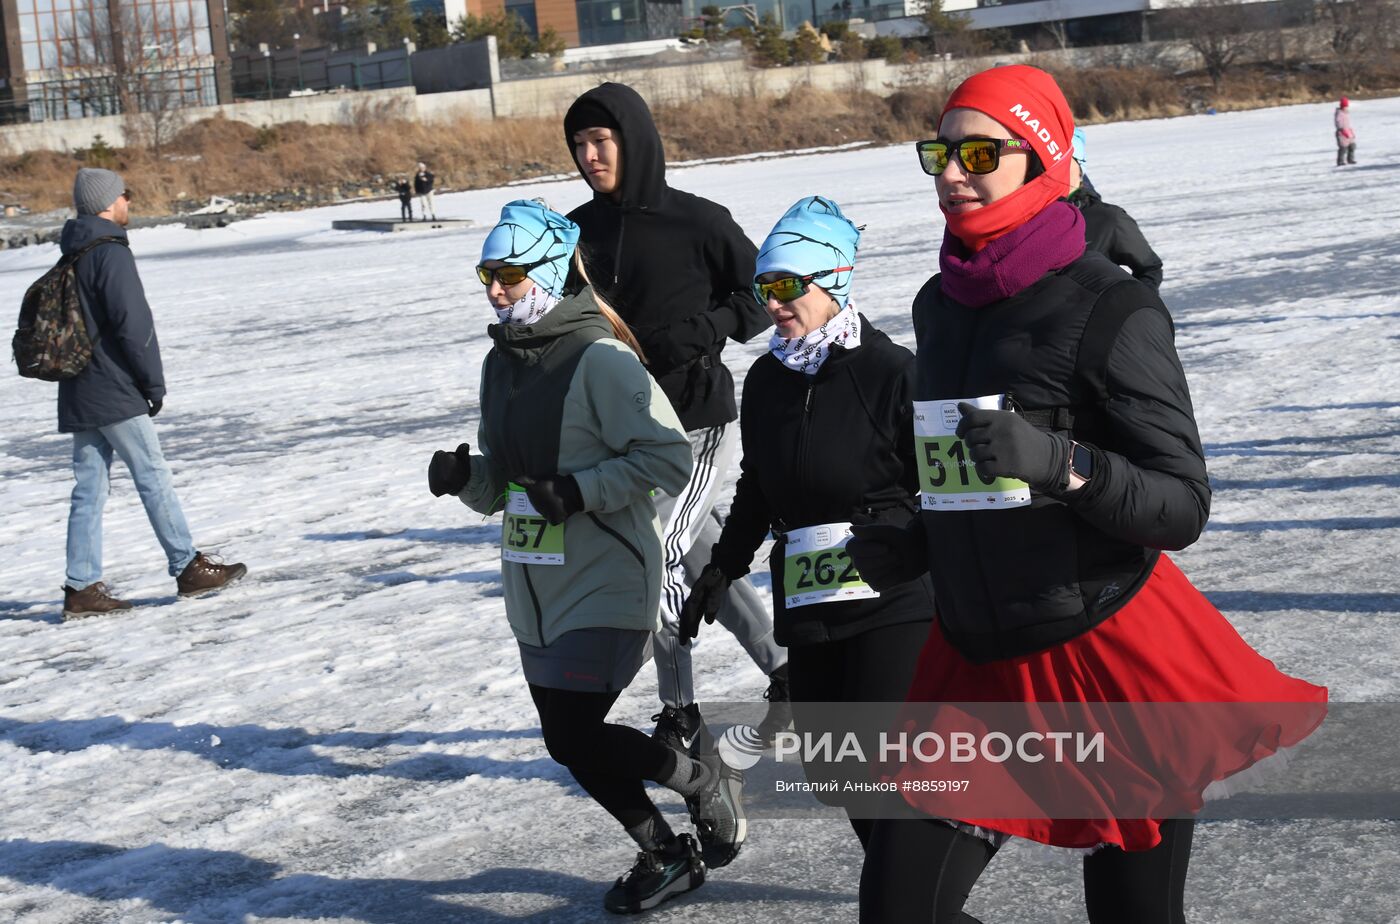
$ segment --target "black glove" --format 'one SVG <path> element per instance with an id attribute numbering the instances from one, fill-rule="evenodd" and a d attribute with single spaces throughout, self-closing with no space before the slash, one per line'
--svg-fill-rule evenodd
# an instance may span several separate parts
<path id="1" fill-rule="evenodd" d="M 470 450 L 469 444 L 461 443 L 453 453 L 440 450 L 434 453 L 428 471 L 428 482 L 431 493 L 437 498 L 447 494 L 458 495 L 469 482 L 471 473 Z"/>
<path id="2" fill-rule="evenodd" d="M 690 640 L 697 637 L 702 616 L 705 622 L 712 624 L 732 582 L 719 567 L 712 563 L 705 566 L 684 603 L 679 616 L 679 634 L 681 645 L 686 647 Z"/>
<path id="3" fill-rule="evenodd" d="M 853 519 L 851 530 L 853 536 L 847 541 L 846 549 L 863 580 L 879 593 L 921 577 L 929 570 L 926 533 L 920 518 L 916 516 L 905 526 L 876 522 L 864 517 L 858 516 Z"/>
<path id="4" fill-rule="evenodd" d="M 153 418 L 158 415 L 163 406 L 163 400 L 161 399 L 148 400 L 148 416 Z"/>
<path id="5" fill-rule="evenodd" d="M 536 479 L 522 477 L 516 480 L 525 489 L 531 504 L 552 525 L 563 523 L 568 517 L 583 510 L 583 500 L 577 481 L 572 475 L 557 474 L 552 476 Z"/>
<path id="6" fill-rule="evenodd" d="M 956 429 L 956 435 L 962 438 L 979 475 L 984 478 L 1001 477 L 1015 478 L 1042 492 L 1057 492 L 1067 487 L 1070 446 L 1070 441 L 1064 436 L 1043 432 L 1012 411 L 978 409 L 965 402 L 958 406 L 963 415 Z"/>

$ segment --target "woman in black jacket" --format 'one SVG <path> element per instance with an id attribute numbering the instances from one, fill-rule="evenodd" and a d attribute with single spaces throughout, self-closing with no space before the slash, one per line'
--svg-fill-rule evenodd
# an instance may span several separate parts
<path id="1" fill-rule="evenodd" d="M 1149 724 L 1151 706 L 1132 706 L 1129 746 L 1111 752 L 1110 768 L 1136 774 L 1116 792 L 1086 763 L 1055 771 L 1050 783 L 1111 796 L 1160 791 L 1186 814 L 1199 808 L 1202 789 L 1309 735 L 1325 713 L 1326 690 L 1283 674 L 1247 644 L 1162 552 L 1194 543 L 1209 516 L 1209 490 L 1203 454 L 1169 316 L 1154 290 L 1086 248 L 1082 215 L 1067 202 L 1073 119 L 1063 95 L 1049 74 L 1019 64 L 975 74 L 954 91 L 939 120 L 939 138 L 917 144 L 922 166 L 933 176 L 947 225 L 938 274 L 921 289 L 913 309 L 918 344 L 914 411 L 922 513 L 913 528 L 857 527 L 850 551 L 872 587 L 931 573 L 938 604 L 938 625 L 929 635 L 910 694 L 911 703 L 1054 703 L 1051 714 L 1086 714 L 1064 704 L 1212 703 L 1191 713 L 1198 725 Z M 984 867 L 1009 835 L 1092 852 L 1084 861 L 1085 897 L 1091 923 L 1179 924 L 1194 821 L 1171 814 L 1059 817 L 1051 805 L 1039 818 L 954 814 L 958 821 L 876 822 L 861 879 L 862 922 L 973 921 L 960 908 Z M 913 789 L 904 800 L 934 817 L 958 812 L 956 802 Z M 947 769 L 914 762 L 890 775 L 915 784 Z"/>
<path id="2" fill-rule="evenodd" d="M 844 548 L 852 520 L 907 526 L 917 513 L 910 402 L 913 356 L 858 314 L 848 298 L 860 232 L 831 200 L 811 196 L 796 203 L 778 222 L 758 252 L 754 290 L 776 325 L 769 349 L 748 371 L 741 413 L 742 470 L 728 520 L 681 614 L 682 637 L 694 638 L 702 616 L 711 622 L 730 583 L 748 574 L 756 550 L 771 530 L 779 542 L 770 556 L 777 640 L 788 648 L 790 687 L 798 732 L 812 732 L 818 719 L 802 703 L 903 702 L 933 614 L 932 590 L 926 575 L 877 593 L 861 580 Z M 852 817 L 851 823 L 864 846 L 873 821 Z M 812 783 L 836 768 L 807 765 Z"/>

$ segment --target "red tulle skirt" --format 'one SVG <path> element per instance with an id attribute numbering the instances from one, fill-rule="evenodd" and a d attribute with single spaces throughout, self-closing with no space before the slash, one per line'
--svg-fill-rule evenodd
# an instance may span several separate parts
<path id="1" fill-rule="evenodd" d="M 949 644 L 936 625 L 927 640 L 908 697 L 910 703 L 1147 703 L 1276 704 L 1267 706 L 1198 707 L 1200 719 L 1175 740 L 1143 744 L 1127 757 L 1158 770 L 1166 763 L 1191 792 L 1185 800 L 1200 808 L 1200 794 L 1209 783 L 1229 777 L 1306 738 L 1325 718 L 1327 689 L 1287 675 L 1252 648 L 1164 554 L 1140 591 L 1115 615 L 1083 635 L 1049 649 L 1024 656 L 981 664 L 970 662 Z M 905 790 L 904 800 L 920 811 L 1060 847 L 1092 848 L 1109 843 L 1130 850 L 1148 850 L 1160 842 L 1159 821 L 1153 818 L 962 818 L 948 813 L 948 800 Z M 924 769 L 908 766 L 896 775 L 917 777 Z"/>

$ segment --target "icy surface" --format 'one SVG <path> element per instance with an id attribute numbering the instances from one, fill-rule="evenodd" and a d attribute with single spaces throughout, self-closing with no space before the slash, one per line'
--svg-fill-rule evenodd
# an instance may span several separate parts
<path id="1" fill-rule="evenodd" d="M 584 199 L 581 180 L 439 196 L 438 214 L 477 220 L 472 231 L 396 236 L 328 231 L 330 219 L 389 215 L 393 204 L 356 205 L 261 218 L 218 230 L 153 229 L 133 233 L 133 247 L 157 318 L 170 392 L 157 426 L 200 546 L 248 563 L 251 577 L 220 597 L 180 603 L 125 470 L 118 466 L 106 515 L 107 581 L 142 605 L 126 615 L 60 624 L 70 439 L 55 432 L 54 387 L 0 374 L 0 921 L 33 922 L 262 921 L 457 922 L 602 920 L 600 893 L 633 859 L 624 836 L 545 754 L 501 606 L 495 525 L 425 490 L 428 454 L 475 438 L 477 385 L 490 313 L 471 271 L 483 237 L 505 200 L 541 194 L 565 210 Z M 1361 166 L 1335 171 L 1327 105 L 1089 127 L 1090 175 L 1107 198 L 1130 209 L 1166 262 L 1166 286 L 1216 488 L 1211 529 L 1178 560 L 1254 645 L 1288 671 L 1329 686 L 1336 700 L 1400 699 L 1400 583 L 1395 575 L 1400 444 L 1400 152 L 1400 99 L 1355 103 Z M 674 185 L 724 202 L 756 241 L 800 195 L 829 194 L 866 229 L 854 291 L 857 305 L 900 342 L 910 343 L 909 300 L 934 269 L 942 228 L 932 188 L 909 148 L 896 146 L 673 170 Z M 1203 822 L 1191 868 L 1187 908 L 1192 922 L 1389 922 L 1399 919 L 1400 821 Z M 757 823 L 742 857 L 695 894 L 651 914 L 651 921 L 854 921 L 860 855 L 842 820 Z M 979 883 L 968 909 L 988 923 L 1083 921 L 1076 859 L 1012 843 Z M 709 631 L 696 657 L 701 700 L 755 700 L 766 682 L 725 632 Z M 56 256 L 53 246 L 0 253 L 0 303 L 16 308 L 23 290 Z M 655 680 L 648 667 L 615 710 L 616 719 L 650 728 Z M 737 379 L 761 347 L 755 343 L 727 351 Z M 680 801 L 658 790 L 662 810 L 683 821 Z"/>

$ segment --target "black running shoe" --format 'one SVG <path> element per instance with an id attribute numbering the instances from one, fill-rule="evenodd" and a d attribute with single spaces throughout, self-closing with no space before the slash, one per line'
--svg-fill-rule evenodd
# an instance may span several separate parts
<path id="1" fill-rule="evenodd" d="M 742 806 L 743 773 L 723 763 L 716 754 L 697 756 L 717 771 L 718 778 L 714 787 L 685 801 L 698 836 L 705 865 L 712 869 L 726 866 L 737 857 L 746 838 L 747 823 Z"/>
<path id="2" fill-rule="evenodd" d="M 654 908 L 673 896 L 698 888 L 705 880 L 705 868 L 690 834 L 680 834 L 668 845 L 655 852 L 643 851 L 638 853 L 636 863 L 624 877 L 620 877 L 604 897 L 604 909 L 617 914 L 634 914 Z"/>
<path id="3" fill-rule="evenodd" d="M 656 725 L 652 737 L 675 750 L 685 753 L 691 753 L 696 734 L 703 724 L 697 704 L 693 703 L 683 708 L 665 705 L 660 713 L 651 716 Z"/>
<path id="4" fill-rule="evenodd" d="M 771 745 L 778 733 L 788 729 L 792 722 L 792 709 L 790 699 L 790 692 L 786 663 L 770 674 L 770 684 L 763 696 L 769 704 L 765 715 L 757 729 L 765 745 Z"/>

